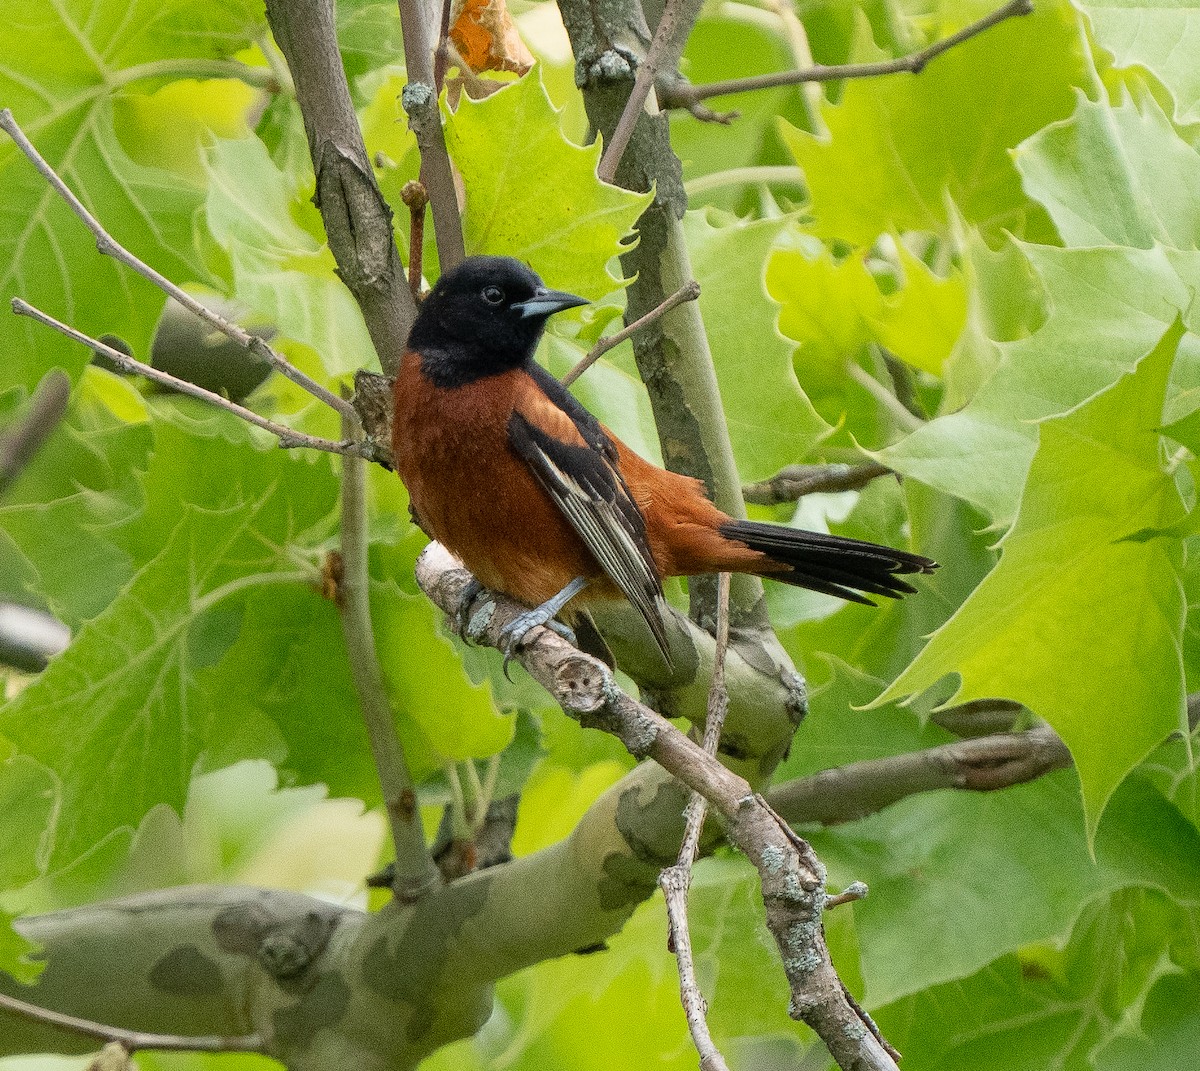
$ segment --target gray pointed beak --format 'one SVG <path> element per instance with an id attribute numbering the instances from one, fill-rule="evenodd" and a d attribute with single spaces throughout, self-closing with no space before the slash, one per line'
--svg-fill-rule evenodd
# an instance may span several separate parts
<path id="1" fill-rule="evenodd" d="M 588 300 L 568 292 L 539 288 L 531 299 L 516 303 L 512 307 L 520 312 L 522 318 L 546 317 L 563 310 L 588 304 Z"/>

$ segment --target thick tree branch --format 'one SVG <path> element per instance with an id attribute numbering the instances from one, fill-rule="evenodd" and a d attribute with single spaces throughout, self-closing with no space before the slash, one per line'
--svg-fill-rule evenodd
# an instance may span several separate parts
<path id="1" fill-rule="evenodd" d="M 896 59 L 862 64 L 816 65 L 805 69 L 785 71 L 700 85 L 692 85 L 681 79 L 663 83 L 659 95 L 660 106 L 667 109 L 681 108 L 690 110 L 703 101 L 714 97 L 797 84 L 881 76 L 898 73 L 919 73 L 933 59 L 959 44 L 1010 18 L 1030 14 L 1034 9 L 1033 0 L 1011 0 L 1007 4 L 950 36 L 935 42 L 916 53 Z"/>
<path id="2" fill-rule="evenodd" d="M 365 474 L 366 462 L 360 457 L 346 456 L 342 470 L 341 543 L 341 574 L 338 585 L 338 602 L 349 661 L 379 779 L 395 855 L 392 889 L 401 902 L 414 902 L 437 884 L 439 873 L 425 840 L 414 783 L 396 727 L 395 720 L 380 668 L 369 605 L 368 543 Z"/>
<path id="3" fill-rule="evenodd" d="M 434 67 L 435 44 L 430 10 L 424 0 L 399 0 L 408 81 L 402 93 L 402 103 L 417 141 L 421 156 L 421 180 L 429 194 L 440 266 L 443 272 L 452 268 L 465 258 L 465 246 L 452 168 L 445 142 L 439 105 L 439 92 Z"/>
<path id="4" fill-rule="evenodd" d="M 745 510 L 707 337 L 697 304 L 685 302 L 633 337 L 634 355 L 650 397 L 666 467 L 702 480 L 718 506 L 732 516 L 744 516 Z M 635 323 L 694 278 L 680 223 L 686 206 L 679 161 L 671 149 L 666 116 L 640 107 L 629 112 L 637 119 L 614 176 L 615 183 L 638 192 L 654 190 L 654 200 L 638 222 L 639 245 L 621 259 L 628 280 L 626 322 Z M 587 0 L 558 0 L 576 60 L 576 82 L 582 88 L 589 121 L 611 147 L 614 130 L 626 112 L 639 64 L 628 42 L 650 43 L 650 34 L 639 2 L 616 0 L 595 6 Z M 738 575 L 732 581 L 731 619 L 739 645 L 759 644 L 758 662 L 785 668 L 789 662 L 772 635 L 762 604 L 762 584 L 752 576 Z M 715 581 L 698 577 L 689 587 L 693 618 L 711 627 L 715 619 Z M 697 4 L 680 4 L 668 43 L 671 49 L 681 49 L 699 9 Z"/>
<path id="5" fill-rule="evenodd" d="M 895 1070 L 895 1063 L 873 1032 L 873 1025 L 852 1005 L 831 964 L 820 921 L 826 896 L 824 869 L 805 842 L 796 836 L 744 779 L 730 771 L 671 723 L 622 691 L 605 665 L 573 648 L 549 629 L 536 628 L 516 657 L 569 715 L 587 727 L 599 728 L 617 737 L 635 757 L 650 757 L 687 787 L 702 794 L 725 821 L 730 840 L 745 853 L 760 874 L 768 924 L 779 947 L 792 994 L 788 1013 L 813 1027 L 842 1068 Z M 456 615 L 472 577 L 442 547 L 433 543 L 417 561 L 417 583 L 447 614 Z M 466 612 L 471 638 L 495 647 L 503 646 L 502 627 L 526 609 L 513 601 L 489 593 Z"/>
<path id="6" fill-rule="evenodd" d="M 247 331 L 216 313 L 121 246 L 83 204 L 30 142 L 13 117 L 9 109 L 0 109 L 0 126 L 95 237 L 98 250 L 130 268 L 237 343 L 267 361 L 275 370 L 342 415 L 355 415 L 352 406 L 291 364 L 262 338 Z"/>
<path id="7" fill-rule="evenodd" d="M 29 317 L 106 357 L 122 371 L 143 376 L 180 393 L 193 397 L 230 412 L 247 422 L 277 437 L 282 448 L 305 448 L 345 455 L 355 455 L 367 449 L 349 440 L 336 442 L 301 433 L 263 417 L 249 409 L 220 395 L 146 364 L 59 321 L 19 298 L 13 298 L 11 304 L 13 313 Z"/>
<path id="8" fill-rule="evenodd" d="M 1050 772 L 1070 766 L 1072 759 L 1063 741 L 1046 725 L 1029 730 L 959 741 L 913 753 L 862 762 L 828 770 L 774 787 L 768 794 L 769 802 L 793 825 L 819 824 L 832 825 L 860 819 L 914 794 L 948 788 L 975 791 L 993 791 L 1034 780 Z"/>
<path id="9" fill-rule="evenodd" d="M 598 177 L 605 182 L 614 183 L 617 170 L 667 52 L 675 47 L 676 38 L 685 38 L 695 16 L 689 22 L 684 15 L 685 0 L 666 0 L 649 49 L 638 66 L 633 86 L 617 123 L 605 148 L 597 170 Z M 677 48 L 682 53 L 682 40 Z"/>
<path id="10" fill-rule="evenodd" d="M 357 121 L 337 43 L 332 0 L 267 0 L 267 20 L 290 69 L 308 141 L 316 183 L 316 199 L 339 274 L 357 301 L 384 372 L 395 374 L 416 310 L 392 235 L 392 212 L 378 188 Z"/>

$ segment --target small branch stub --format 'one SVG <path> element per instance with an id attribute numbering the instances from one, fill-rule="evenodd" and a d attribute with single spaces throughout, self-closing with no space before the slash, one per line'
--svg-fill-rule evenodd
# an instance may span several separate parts
<path id="1" fill-rule="evenodd" d="M 429 197 L 426 188 L 420 181 L 410 179 L 401 190 L 401 199 L 408 208 L 410 213 L 408 284 L 414 300 L 420 301 L 423 270 L 424 226 Z"/>

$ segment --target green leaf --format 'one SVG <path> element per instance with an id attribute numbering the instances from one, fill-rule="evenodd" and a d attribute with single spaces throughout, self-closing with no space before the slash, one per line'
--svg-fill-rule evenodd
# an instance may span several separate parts
<path id="1" fill-rule="evenodd" d="M 1003 543 L 1000 563 L 879 701 L 923 691 L 951 672 L 960 677 L 956 701 L 1003 696 L 1023 703 L 1053 725 L 1071 749 L 1080 775 L 1089 826 L 1093 830 L 1110 794 L 1131 769 L 1170 732 L 1184 724 L 1184 685 L 1179 650 L 1185 609 L 1180 583 L 1179 545 L 1163 538 L 1139 543 L 1127 538 L 1143 529 L 1171 525 L 1183 512 L 1173 478 L 1162 469 L 1159 434 L 1167 379 L 1183 329 L 1178 320 L 1135 371 L 1073 413 L 1040 424 L 1040 440 L 1015 525 Z M 1096 659 L 1100 650 L 1138 652 L 1135 661 Z"/>
<path id="2" fill-rule="evenodd" d="M 135 826 L 155 803 L 182 807 L 193 766 L 206 746 L 221 738 L 220 709 L 196 705 L 192 683 L 195 657 L 211 657 L 196 649 L 214 641 L 200 633 L 229 598 L 253 585 L 297 581 L 295 570 L 282 571 L 273 551 L 264 548 L 255 525 L 256 503 L 248 502 L 218 513 L 186 508 L 176 530 L 157 557 L 144 567 L 110 608 L 82 628 L 71 647 L 0 714 L 0 727 L 23 752 L 54 770 L 63 782 L 63 807 L 50 864 L 58 867 L 74 860 L 116 829 Z"/>
<path id="3" fill-rule="evenodd" d="M 912 795 L 869 819 L 814 832 L 809 839 L 830 870 L 831 887 L 862 879 L 868 884 L 871 896 L 853 906 L 865 987 L 863 1000 L 873 1008 L 971 975 L 1002 957 L 1039 942 L 1057 943 L 1069 933 L 1083 910 L 1098 897 L 1127 888 L 1157 889 L 1176 903 L 1195 904 L 1200 880 L 1200 835 L 1157 793 L 1134 777 L 1119 789 L 1101 823 L 1091 856 L 1075 773 L 1064 771 L 997 793 L 950 791 Z"/>
<path id="4" fill-rule="evenodd" d="M 1125 891 L 1098 902 L 1082 917 L 1065 949 L 1041 948 L 1000 960 L 965 981 L 938 987 L 880 1011 L 876 1017 L 888 1038 L 905 1052 L 905 1059 L 924 1071 L 950 1071 L 964 1067 L 977 1071 L 1093 1071 L 1094 1067 L 1170 1071 L 1186 1065 L 1160 1059 L 1135 1064 L 1096 1062 L 1095 1052 L 1118 1038 L 1136 1036 L 1142 1005 L 1171 966 L 1160 954 L 1164 928 L 1172 923 L 1173 908 L 1159 895 Z M 1166 1022 L 1179 1023 L 1179 1015 L 1169 1015 Z"/>
<path id="5" fill-rule="evenodd" d="M 792 367 L 791 348 L 774 326 L 778 308 L 768 295 L 763 271 L 771 248 L 786 221 L 727 222 L 719 226 L 716 212 L 690 212 L 683 221 L 695 279 L 701 284 L 700 306 L 710 344 L 723 404 L 740 473 L 745 480 L 763 479 L 806 455 L 816 443 L 830 434 L 831 427 L 817 414 L 800 387 Z"/>
<path id="6" fill-rule="evenodd" d="M 59 787 L 56 777 L 47 767 L 25 755 L 9 753 L 0 766 L 0 812 L 4 817 L 5 836 L 0 844 L 0 890 L 16 888 L 35 879 L 43 870 L 50 845 L 46 830 L 52 830 L 59 806 Z M 11 752 L 11 745 L 0 737 L 0 748 Z"/>
<path id="7" fill-rule="evenodd" d="M 790 164 L 792 160 L 777 130 L 780 115 L 799 126 L 806 126 L 803 88 L 794 86 L 762 90 L 708 102 L 717 112 L 736 106 L 739 118 L 730 125 L 700 122 L 683 110 L 670 112 L 671 146 L 681 161 L 684 181 L 754 166 Z M 796 63 L 783 36 L 773 27 L 731 15 L 718 8 L 704 8 L 688 38 L 682 68 L 691 82 L 698 85 L 783 70 Z M 760 208 L 755 189 L 743 181 L 720 186 L 690 198 L 694 207 L 705 203 L 743 216 L 747 210 Z M 797 170 L 792 185 L 784 188 L 792 197 L 798 197 L 803 183 Z"/>
<path id="8" fill-rule="evenodd" d="M 1200 234 L 1200 203 L 1192 196 L 1200 171 L 1200 161 L 1195 150 L 1178 136 L 1154 99 L 1148 96 L 1138 103 L 1128 99 L 1114 109 L 1106 101 L 1094 102 L 1080 93 L 1072 117 L 1045 127 L 1016 148 L 1013 157 L 1027 193 L 1046 207 L 1067 246 L 1114 245 L 1148 249 L 1158 244 L 1177 249 L 1196 249 Z"/>
<path id="9" fill-rule="evenodd" d="M 841 101 L 821 108 L 828 134 L 815 137 L 782 122 L 781 130 L 809 186 L 816 230 L 820 237 L 869 246 L 881 233 L 911 230 L 944 231 L 948 226 L 947 197 L 989 236 L 1006 230 L 1039 235 L 1047 233 L 1043 214 L 1025 198 L 1007 152 L 1043 125 L 1067 114 L 1072 106 L 1071 84 L 1086 84 L 1078 29 L 1067 5 L 1038 5 L 1033 16 L 1008 20 L 935 59 L 919 76 L 905 75 L 848 81 Z M 943 36 L 974 17 L 960 5 L 947 5 L 941 9 L 954 23 L 936 27 L 933 36 Z"/>
<path id="10" fill-rule="evenodd" d="M 1174 1071 L 1187 1066 L 1200 1048 L 1200 1017 L 1196 1017 L 1195 1010 L 1200 1004 L 1200 975 L 1192 974 L 1162 977 L 1145 998 L 1138 1033 L 1126 1032 L 1109 1042 L 1095 1057 L 1095 1071 Z"/>
<path id="11" fill-rule="evenodd" d="M 6 52 L 0 71 L 0 98 L 48 161 L 117 239 L 170 278 L 182 280 L 207 277 L 196 250 L 193 221 L 200 193 L 191 182 L 132 161 L 122 146 L 114 121 L 113 100 L 124 88 L 162 77 L 187 77 L 201 61 L 228 57 L 248 44 L 261 29 L 261 6 L 248 0 L 219 0 L 199 5 L 186 0 L 68 0 L 53 4 L 5 4 Z M 0 210 L 0 294 L 16 294 L 94 336 L 106 332 L 119 335 L 144 356 L 165 298 L 156 287 L 96 251 L 92 236 L 13 145 L 0 145 L 0 183 L 5 191 Z M 22 317 L 0 316 L 0 347 L 8 356 L 0 373 L 0 391 L 16 384 L 31 388 L 45 370 L 59 363 L 76 375 L 91 357 L 87 350 Z"/>
<path id="12" fill-rule="evenodd" d="M 911 253 L 903 242 L 896 241 L 896 253 L 902 279 L 900 289 L 885 299 L 879 313 L 868 318 L 879 342 L 896 356 L 915 368 L 940 376 L 944 362 L 949 356 L 964 326 L 967 312 L 967 292 L 962 274 L 953 267 L 945 278 L 938 276 L 922 260 Z"/>
<path id="13" fill-rule="evenodd" d="M 1096 39 L 1112 54 L 1117 66 L 1141 65 L 1153 72 L 1175 96 L 1175 121 L 1189 124 L 1200 118 L 1200 73 L 1191 59 L 1200 43 L 1200 8 L 1186 0 L 1078 0 L 1078 6 L 1089 16 Z"/>
<path id="14" fill-rule="evenodd" d="M 466 253 L 508 255 L 526 262 L 555 288 L 569 289 L 595 301 L 613 290 L 615 283 L 606 266 L 622 249 L 618 241 L 628 234 L 651 198 L 602 183 L 594 174 L 602 150 L 599 144 L 581 148 L 570 143 L 560 131 L 558 119 L 536 71 L 477 102 L 464 97 L 457 111 L 446 116 L 445 132 L 448 149 L 463 178 L 466 201 L 463 219 Z M 546 176 L 554 175 L 554 197 L 546 196 Z"/>
<path id="15" fill-rule="evenodd" d="M 37 952 L 38 946 L 24 938 L 12 928 L 16 917 L 0 909 L 0 973 L 5 973 L 24 985 L 29 985 L 34 983 L 44 968 L 44 964 L 30 958 L 31 954 Z"/>
<path id="16" fill-rule="evenodd" d="M 426 597 L 406 595 L 393 588 L 372 603 L 377 647 L 393 705 L 399 717 L 418 726 L 442 762 L 488 757 L 503 750 L 513 738 L 515 715 L 501 715 L 493 705 L 490 687 L 470 681 L 454 644 L 440 632 L 441 614 Z M 429 681 L 437 681 L 437 688 L 431 688 Z"/>
<path id="17" fill-rule="evenodd" d="M 132 575 L 135 566 L 109 535 L 110 528 L 135 516 L 142 503 L 136 474 L 146 465 L 152 439 L 140 398 L 129 384 L 93 367 L 84 374 L 66 417 L 26 468 L 0 504 L 0 539 L 9 544 L 21 565 L 10 566 L 25 575 L 20 587 L 71 627 L 103 610 Z M 117 412 L 128 410 L 133 402 L 135 422 L 127 422 Z"/>
<path id="18" fill-rule="evenodd" d="M 868 321 L 883 316 L 883 298 L 861 255 L 853 254 L 839 261 L 818 244 L 813 251 L 811 238 L 804 248 L 776 248 L 767 264 L 767 287 L 771 297 L 781 304 L 779 326 L 781 333 L 801 344 L 794 362 L 803 389 L 823 419 L 833 426 L 844 424 L 855 438 L 873 444 L 887 439 L 889 424 L 879 413 L 877 403 L 847 375 L 847 362 L 858 360 L 875 335 Z"/>
<path id="19" fill-rule="evenodd" d="M 207 695 L 197 684 L 197 672 L 217 663 L 236 640 L 244 622 L 242 594 L 269 586 L 307 584 L 315 570 L 303 567 L 303 548 L 328 530 L 337 489 L 328 463 L 249 449 L 250 432 L 227 415 L 206 411 L 202 422 L 179 415 L 156 426 L 156 450 L 144 483 L 146 510 L 117 534 L 121 545 L 142 567 L 109 608 L 82 627 L 70 648 L 0 713 L 0 728 L 22 752 L 52 769 L 62 782 L 63 802 L 50 862 L 56 868 L 74 860 L 115 830 L 135 826 L 155 803 L 181 807 L 193 767 L 208 748 L 229 757 L 231 737 L 242 745 L 237 758 L 268 754 L 278 748 L 278 732 L 253 707 Z M 237 695 L 238 682 L 226 680 L 226 694 Z"/>
<path id="20" fill-rule="evenodd" d="M 335 265 L 311 203 L 311 173 L 298 179 L 279 170 L 257 137 L 237 141 L 217 141 L 208 152 L 208 192 L 205 211 L 212 236 L 229 257 L 237 299 L 277 328 L 282 334 L 315 350 L 329 376 L 339 376 L 373 363 L 374 352 L 361 313 L 350 292 L 335 274 Z"/>
<path id="21" fill-rule="evenodd" d="M 1065 250 L 1023 244 L 1020 248 L 1045 286 L 1049 310 L 1045 323 L 1031 336 L 1000 344 L 1001 363 L 965 409 L 939 417 L 878 454 L 879 460 L 901 472 L 963 498 L 987 512 L 998 523 L 1008 523 L 1016 508 L 1036 447 L 1037 420 L 1069 411 L 1125 375 L 1162 335 L 1178 310 L 1190 308 L 1195 287 L 1200 284 L 1200 259 L 1195 252 L 1106 248 Z M 1177 372 L 1174 377 L 1165 419 L 1174 418 L 1174 399 L 1193 384 L 1200 371 L 1200 339 L 1190 333 L 1181 340 Z"/>

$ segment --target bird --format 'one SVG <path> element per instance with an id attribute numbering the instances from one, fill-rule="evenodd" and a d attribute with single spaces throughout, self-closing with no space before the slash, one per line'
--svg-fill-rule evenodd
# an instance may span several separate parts
<path id="1" fill-rule="evenodd" d="M 420 304 L 394 383 L 392 442 L 395 467 L 408 490 L 414 521 L 461 560 L 480 586 L 506 595 L 529 608 L 504 629 L 505 666 L 533 627 L 546 624 L 568 636 L 593 600 L 625 598 L 638 611 L 668 667 L 671 663 L 662 579 L 725 572 L 747 573 L 874 606 L 870 595 L 894 598 L 917 591 L 903 576 L 933 572 L 937 563 L 919 555 L 855 539 L 731 517 L 713 505 L 700 481 L 653 465 L 624 444 L 534 359 L 548 317 L 589 302 L 573 294 L 547 288 L 532 269 L 512 257 L 470 256 L 442 275 Z"/>

